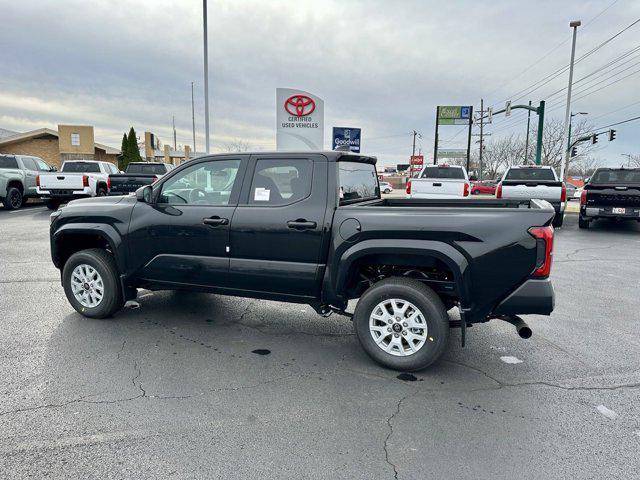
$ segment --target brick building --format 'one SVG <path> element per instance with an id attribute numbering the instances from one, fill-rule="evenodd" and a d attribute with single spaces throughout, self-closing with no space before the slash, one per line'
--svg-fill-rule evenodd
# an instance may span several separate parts
<path id="1" fill-rule="evenodd" d="M 84 159 L 92 159 L 102 161 L 108 161 L 117 165 L 117 156 L 121 153 L 118 149 L 95 142 L 93 126 L 70 125 L 58 125 L 58 130 L 43 128 L 23 133 L 17 133 L 4 130 L 0 136 L 0 154 L 13 154 L 37 156 L 49 164 L 59 168 L 65 160 Z"/>

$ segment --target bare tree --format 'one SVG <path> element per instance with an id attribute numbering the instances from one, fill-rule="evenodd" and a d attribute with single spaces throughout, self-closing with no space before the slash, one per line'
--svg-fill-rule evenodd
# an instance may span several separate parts
<path id="1" fill-rule="evenodd" d="M 552 166 L 559 174 L 566 149 L 564 142 L 564 121 L 554 118 L 549 120 L 545 121 L 543 135 L 541 158 L 541 164 Z M 592 126 L 583 119 L 572 124 L 572 142 L 592 131 Z M 579 143 L 580 156 L 587 156 L 593 147 L 592 143 Z M 528 158 L 535 159 L 535 140 L 537 137 L 537 129 L 535 127 L 531 137 L 533 140 L 532 144 L 533 152 Z M 577 157 L 570 158 L 568 167 L 579 158 Z"/>
<path id="2" fill-rule="evenodd" d="M 567 174 L 572 176 L 587 177 L 591 176 L 595 170 L 603 164 L 602 159 L 598 157 L 588 156 L 581 156 L 573 159 L 573 161 Z"/>
<path id="3" fill-rule="evenodd" d="M 236 139 L 232 141 L 225 144 L 224 147 L 225 151 L 230 152 L 244 152 L 249 151 L 250 147 L 249 143 L 241 139 Z"/>
<path id="4" fill-rule="evenodd" d="M 483 154 L 483 178 L 491 179 L 495 179 L 507 168 L 514 164 L 523 163 L 525 140 L 518 135 L 512 134 L 507 137 L 503 137 L 488 142 Z"/>
<path id="5" fill-rule="evenodd" d="M 640 155 L 638 154 L 634 155 L 631 155 L 628 160 L 630 160 L 628 162 L 631 166 L 636 168 L 640 168 Z"/>

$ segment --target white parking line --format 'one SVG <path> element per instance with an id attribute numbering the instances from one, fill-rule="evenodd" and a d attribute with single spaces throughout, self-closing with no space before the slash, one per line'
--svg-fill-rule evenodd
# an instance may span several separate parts
<path id="1" fill-rule="evenodd" d="M 9 214 L 23 213 L 34 212 L 40 211 L 45 209 L 48 207 L 36 207 L 38 208 L 33 208 L 17 210 L 10 211 Z"/>
<path id="2" fill-rule="evenodd" d="M 523 361 L 518 358 L 514 356 L 501 356 L 500 358 L 504 363 L 511 364 L 516 364 L 523 363 Z"/>

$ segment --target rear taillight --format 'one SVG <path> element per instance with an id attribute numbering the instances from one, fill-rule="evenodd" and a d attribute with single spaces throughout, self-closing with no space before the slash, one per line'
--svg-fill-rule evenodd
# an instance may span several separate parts
<path id="1" fill-rule="evenodd" d="M 107 189 L 110 190 L 111 186 L 111 178 L 109 177 L 107 177 Z"/>
<path id="2" fill-rule="evenodd" d="M 406 190 L 406 194 L 411 194 L 411 181 L 410 179 L 407 183 Z"/>
<path id="3" fill-rule="evenodd" d="M 83 175 L 82 179 L 83 183 L 83 187 L 88 187 L 89 185 L 89 177 L 85 175 Z"/>
<path id="4" fill-rule="evenodd" d="M 527 231 L 536 239 L 537 245 L 536 266 L 532 276 L 537 277 L 548 277 L 551 271 L 553 247 L 554 230 L 552 226 L 548 226 L 544 227 L 532 227 Z"/>
<path id="5" fill-rule="evenodd" d="M 563 182 L 561 192 L 561 199 L 560 197 L 561 202 L 565 202 L 566 201 L 567 189 L 566 191 L 566 186 Z"/>
<path id="6" fill-rule="evenodd" d="M 587 190 L 583 190 L 581 193 L 580 200 L 580 205 L 586 205 L 587 201 Z"/>
<path id="7" fill-rule="evenodd" d="M 465 197 L 469 196 L 469 184 L 467 183 L 464 184 L 463 196 Z"/>
<path id="8" fill-rule="evenodd" d="M 40 187 L 40 175 L 37 175 L 36 178 L 36 186 L 39 187 Z"/>
<path id="9" fill-rule="evenodd" d="M 502 185 L 503 184 L 499 183 L 496 189 L 495 196 L 496 194 L 496 198 L 502 198 Z"/>

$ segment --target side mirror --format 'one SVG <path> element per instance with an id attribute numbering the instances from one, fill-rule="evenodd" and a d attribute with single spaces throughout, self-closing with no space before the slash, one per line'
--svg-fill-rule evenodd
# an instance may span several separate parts
<path id="1" fill-rule="evenodd" d="M 150 185 L 146 185 L 136 190 L 136 196 L 137 200 L 146 203 L 151 203 L 151 197 L 153 190 L 152 186 Z"/>
<path id="2" fill-rule="evenodd" d="M 585 178 L 584 183 L 588 183 L 590 181 L 590 177 L 586 177 L 588 178 Z"/>
<path id="3" fill-rule="evenodd" d="M 50 166 L 49 171 L 51 172 L 55 172 L 57 171 L 57 167 L 55 166 Z"/>

